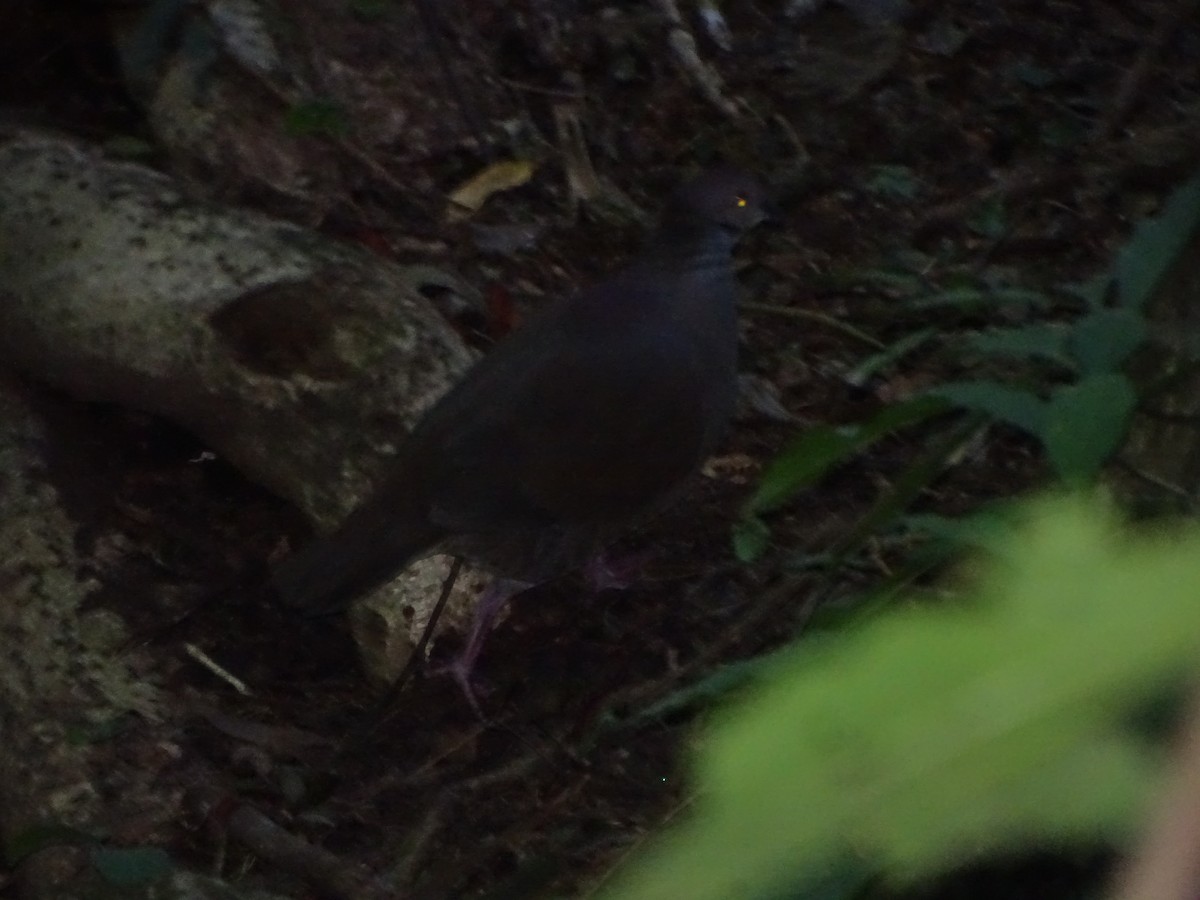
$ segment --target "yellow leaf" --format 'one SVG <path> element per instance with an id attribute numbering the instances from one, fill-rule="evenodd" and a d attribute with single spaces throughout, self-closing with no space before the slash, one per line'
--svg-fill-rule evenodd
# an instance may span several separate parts
<path id="1" fill-rule="evenodd" d="M 506 160 L 490 165 L 467 180 L 450 193 L 446 217 L 449 222 L 459 221 L 478 211 L 492 194 L 520 186 L 529 181 L 535 169 L 534 164 L 527 160 Z"/>

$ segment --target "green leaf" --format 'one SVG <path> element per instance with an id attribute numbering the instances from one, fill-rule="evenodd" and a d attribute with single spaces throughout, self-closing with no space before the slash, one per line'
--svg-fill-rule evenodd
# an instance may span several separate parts
<path id="1" fill-rule="evenodd" d="M 967 220 L 968 227 L 977 234 L 985 238 L 996 239 L 1002 237 L 1010 227 L 1003 197 L 998 194 L 987 199 L 983 203 Z"/>
<path id="2" fill-rule="evenodd" d="M 1071 358 L 1066 351 L 1067 331 L 1062 325 L 1047 323 L 1014 328 L 994 329 L 969 336 L 968 342 L 974 349 L 985 354 L 1023 358 L 1040 357 L 1073 369 Z"/>
<path id="3" fill-rule="evenodd" d="M 941 330 L 935 326 L 930 326 L 902 337 L 881 351 L 873 354 L 854 367 L 845 377 L 846 382 L 855 386 L 861 386 L 883 369 L 888 368 L 920 346 L 937 336 Z"/>
<path id="4" fill-rule="evenodd" d="M 382 18 L 390 12 L 395 10 L 397 5 L 395 0 L 351 0 L 350 6 L 353 13 L 361 18 L 370 20 Z"/>
<path id="5" fill-rule="evenodd" d="M 1076 384 L 1059 388 L 1051 397 L 1046 415 L 1046 425 L 1041 436 L 1051 462 L 1060 477 L 1069 484 L 1076 485 L 1091 483 L 1106 460 L 1118 449 L 1128 430 L 1130 418 L 1137 403 L 1136 393 L 1128 378 L 1120 374 L 1104 374 L 1090 377 Z"/>
<path id="6" fill-rule="evenodd" d="M 1093 309 L 1103 308 L 1113 295 L 1114 279 L 1110 273 L 1102 273 L 1082 282 L 1071 283 L 1060 285 L 1059 289 L 1068 296 L 1077 298 L 1081 300 Z"/>
<path id="7" fill-rule="evenodd" d="M 27 827 L 5 838 L 3 849 L 3 862 L 10 869 L 15 868 L 26 857 L 51 846 L 95 843 L 96 836 L 72 827 L 56 823 L 47 823 Z"/>
<path id="8" fill-rule="evenodd" d="M 920 183 L 910 167 L 900 165 L 884 164 L 872 167 L 871 174 L 865 185 L 868 191 L 884 197 L 902 200 L 910 200 L 916 197 L 920 189 Z"/>
<path id="9" fill-rule="evenodd" d="M 745 515 L 753 515 L 776 509 L 802 490 L 811 486 L 832 468 L 892 431 L 923 421 L 946 411 L 946 403 L 929 396 L 925 396 L 886 408 L 866 423 L 846 426 L 822 426 L 809 429 L 768 466 L 756 491 L 744 506 Z"/>
<path id="10" fill-rule="evenodd" d="M 956 287 L 915 298 L 908 303 L 911 307 L 918 310 L 945 307 L 973 307 L 991 305 L 993 300 L 988 292 L 978 287 Z"/>
<path id="11" fill-rule="evenodd" d="M 1024 288 L 1002 287 L 987 289 L 971 286 L 960 286 L 909 300 L 907 305 L 914 309 L 920 310 L 945 307 L 1011 307 L 1021 310 L 1046 308 L 1051 305 L 1049 299 L 1044 293 Z"/>
<path id="12" fill-rule="evenodd" d="M 1130 240 L 1118 253 L 1115 268 L 1120 304 L 1136 310 L 1141 310 L 1175 260 L 1190 242 L 1200 226 L 1200 174 L 1173 192 L 1160 215 L 1139 224 Z"/>
<path id="13" fill-rule="evenodd" d="M 131 887 L 158 880 L 176 868 L 171 858 L 164 850 L 152 847 L 113 848 L 109 847 L 95 847 L 90 854 L 91 864 L 107 882 L 118 887 Z"/>
<path id="14" fill-rule="evenodd" d="M 1069 349 L 1085 374 L 1097 374 L 1115 372 L 1141 343 L 1145 337 L 1146 327 L 1144 318 L 1133 309 L 1122 308 L 1118 309 L 1100 309 L 1080 318 L 1075 325 L 1069 341 Z"/>
<path id="15" fill-rule="evenodd" d="M 288 134 L 298 137 L 316 135 L 338 137 L 343 136 L 349 131 L 344 108 L 332 100 L 310 99 L 295 104 L 286 111 L 284 122 L 284 127 Z"/>
<path id="16" fill-rule="evenodd" d="M 912 531 L 925 533 L 934 540 L 963 549 L 995 551 L 997 547 L 1011 541 L 1013 533 L 1012 511 L 1005 503 L 958 518 L 931 514 L 917 514 L 906 516 L 902 524 Z"/>
<path id="17" fill-rule="evenodd" d="M 980 413 L 973 413 L 960 418 L 930 440 L 927 445 L 916 457 L 893 481 L 890 489 L 881 494 L 871 507 L 835 544 L 831 550 L 831 565 L 836 566 L 853 553 L 860 552 L 873 533 L 886 526 L 901 515 L 945 470 L 949 462 L 984 424 Z"/>
<path id="18" fill-rule="evenodd" d="M 736 558 L 742 562 L 752 562 L 760 557 L 765 550 L 770 538 L 770 531 L 766 524 L 757 515 L 747 514 L 734 524 L 732 539 Z"/>
<path id="19" fill-rule="evenodd" d="M 872 619 L 859 629 L 813 648 L 801 645 L 781 661 L 777 677 L 713 720 L 712 731 L 695 765 L 698 792 L 688 818 L 617 875 L 603 900 L 718 900 L 754 896 L 817 880 L 850 856 L 895 884 L 935 875 L 982 854 L 1014 852 L 1040 845 L 1059 849 L 1122 839 L 1137 821 L 1156 784 L 1161 759 L 1129 725 L 1131 711 L 1196 666 L 1200 648 L 1200 604 L 1195 603 L 1195 585 L 1200 583 L 1200 531 L 1125 535 L 1105 504 L 1061 499 L 1040 504 L 970 594 L 951 609 L 910 605 Z"/>
<path id="20" fill-rule="evenodd" d="M 938 386 L 930 390 L 930 394 L 942 398 L 956 406 L 981 412 L 1033 434 L 1040 436 L 1045 420 L 1045 402 L 1031 392 L 994 381 L 977 381 L 973 382 L 952 382 Z"/>
<path id="21" fill-rule="evenodd" d="M 1026 58 L 1015 62 L 1009 65 L 1006 73 L 1009 77 L 1019 81 L 1027 86 L 1040 89 L 1047 87 L 1056 82 L 1060 76 L 1053 71 L 1037 65 L 1030 59 Z"/>

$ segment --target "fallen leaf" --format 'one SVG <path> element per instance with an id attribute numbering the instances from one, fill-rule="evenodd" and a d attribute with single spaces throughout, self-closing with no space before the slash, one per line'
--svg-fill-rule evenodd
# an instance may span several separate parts
<path id="1" fill-rule="evenodd" d="M 490 196 L 498 192 L 511 189 L 527 183 L 531 178 L 535 168 L 534 164 L 527 160 L 506 160 L 490 165 L 461 184 L 450 193 L 446 217 L 449 222 L 461 221 L 480 209 Z"/>

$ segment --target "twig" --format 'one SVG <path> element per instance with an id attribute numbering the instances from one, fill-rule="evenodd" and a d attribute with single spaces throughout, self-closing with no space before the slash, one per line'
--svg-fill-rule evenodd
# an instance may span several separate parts
<path id="1" fill-rule="evenodd" d="M 398 676 L 362 723 L 350 733 L 338 750 L 335 759 L 344 758 L 358 748 L 387 719 L 396 700 L 418 666 L 423 664 L 428 644 L 456 582 L 463 564 L 462 558 L 456 556 L 443 583 L 441 593 L 432 611 L 419 640 Z"/>
<path id="2" fill-rule="evenodd" d="M 225 833 L 283 870 L 297 874 L 317 886 L 324 895 L 347 900 L 383 900 L 396 897 L 364 868 L 347 861 L 290 833 L 249 804 L 215 790 L 207 790 L 193 795 L 193 800 L 207 820 L 223 827 Z"/>
<path id="3" fill-rule="evenodd" d="M 1108 111 L 1093 133 L 1092 141 L 1100 141 L 1112 138 L 1131 114 L 1137 98 L 1142 92 L 1154 61 L 1160 56 L 1168 41 L 1176 32 L 1179 25 L 1194 5 L 1197 0 L 1178 0 L 1162 10 L 1154 29 L 1143 44 L 1135 61 L 1125 74 Z"/>
<path id="4" fill-rule="evenodd" d="M 695 39 L 685 22 L 674 0 L 656 0 L 656 4 L 669 25 L 668 41 L 680 65 L 700 90 L 705 99 L 725 115 L 734 119 L 740 118 L 741 112 L 737 104 L 725 96 L 725 87 L 719 74 L 699 57 Z"/>
<path id="5" fill-rule="evenodd" d="M 187 655 L 232 687 L 236 691 L 245 696 L 250 696 L 251 692 L 245 682 L 235 676 L 207 655 L 203 650 L 191 643 L 184 643 L 184 649 Z"/>
<path id="6" fill-rule="evenodd" d="M 742 302 L 740 308 L 753 312 L 760 312 L 796 318 L 802 318 L 819 323 L 827 327 L 841 332 L 877 349 L 885 349 L 887 345 L 878 339 L 854 327 L 826 314 L 814 311 L 778 305 L 755 302 Z"/>
<path id="7" fill-rule="evenodd" d="M 567 102 L 554 104 L 553 111 L 559 147 L 567 177 L 570 209 L 573 216 L 581 202 L 590 202 L 600 195 L 602 189 L 590 158 L 580 119 L 581 103 L 577 98 Z"/>

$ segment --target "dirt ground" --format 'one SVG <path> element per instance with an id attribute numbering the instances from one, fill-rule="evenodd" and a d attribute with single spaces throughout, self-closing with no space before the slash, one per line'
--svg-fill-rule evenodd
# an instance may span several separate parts
<path id="1" fill-rule="evenodd" d="M 805 563 L 839 541 L 922 449 L 926 434 L 908 433 L 884 442 L 772 516 L 768 551 L 752 565 L 734 559 L 729 529 L 763 465 L 808 423 L 854 422 L 950 373 L 944 357 L 919 352 L 861 384 L 847 376 L 874 348 L 840 326 L 851 325 L 886 347 L 940 318 L 906 301 L 969 280 L 1043 287 L 1082 279 L 1103 267 L 1122 238 L 1195 163 L 1200 110 L 1200 37 L 1196 11 L 1174 2 L 913 2 L 902 19 L 869 24 L 839 5 L 789 19 L 782 3 L 725 4 L 735 49 L 725 52 L 701 34 L 698 46 L 746 112 L 738 119 L 720 112 L 676 64 L 650 6 L 585 4 L 447 5 L 441 41 L 405 27 L 385 4 L 324 4 L 328 33 L 318 51 L 378 58 L 395 79 L 427 82 L 428 115 L 478 123 L 485 133 L 516 108 L 553 133 L 549 105 L 568 70 L 584 83 L 581 120 L 596 171 L 648 210 L 679 171 L 721 156 L 761 170 L 778 189 L 782 221 L 749 237 L 738 254 L 746 296 L 742 367 L 764 384 L 790 419 L 759 404 L 742 415 L 712 477 L 701 478 L 680 504 L 623 540 L 624 549 L 653 552 L 644 579 L 631 589 L 590 595 L 577 580 L 549 583 L 520 596 L 487 645 L 480 668 L 488 721 L 480 722 L 447 678 L 418 676 L 380 717 L 342 620 L 296 621 L 236 590 L 165 632 L 160 626 L 218 585 L 248 585 L 267 562 L 309 535 L 300 514 L 242 478 L 188 434 L 135 411 L 76 404 L 54 431 L 89 448 L 90 470 L 57 473 L 81 526 L 78 540 L 103 587 L 91 602 L 118 609 L 154 649 L 161 681 L 189 714 L 177 759 L 158 773 L 163 788 L 205 798 L 172 832 L 143 834 L 127 820 L 122 840 L 166 846 L 180 862 L 297 896 L 312 896 L 295 875 L 220 836 L 221 803 L 249 803 L 292 833 L 404 886 L 407 898 L 588 896 L 605 872 L 687 807 L 686 755 L 707 705 L 681 690 L 728 665 L 763 654 L 805 631 L 817 597 L 836 609 L 903 563 L 907 546 L 882 534 L 833 575 L 812 576 Z M 397 137 L 385 181 L 343 159 L 323 200 L 300 209 L 245 177 L 219 185 L 218 197 L 280 213 L 409 262 L 433 260 L 484 290 L 487 309 L 454 312 L 468 339 L 483 347 L 525 310 L 599 274 L 638 244 L 639 224 L 590 211 L 566 218 L 562 166 L 553 152 L 529 184 L 491 199 L 480 220 L 499 226 L 539 224 L 537 243 L 501 254 L 482 250 L 470 231 L 441 217 L 439 196 L 486 165 L 487 153 L 462 133 L 428 130 L 408 141 Z M 107 32 L 111 9 L 86 3 L 49 11 L 29 2 L 0 43 L 0 101 L 16 115 L 103 142 L 156 139 L 118 67 Z M 1045 477 L 1035 444 L 1018 434 L 993 429 L 916 501 L 915 509 L 955 515 L 1032 487 Z M 1013 887 L 988 896 L 1065 896 L 1062 885 L 1099 861 L 1035 860 L 940 888 L 942 896 L 980 896 L 979 883 Z M 185 642 L 201 648 L 253 688 L 243 697 L 183 653 Z M 151 740 L 132 719 L 105 738 L 116 757 L 134 758 Z M 438 75 L 440 51 L 457 53 L 458 96 Z M 296 41 L 315 28 L 316 5 L 292 22 Z M 453 654 L 459 634 L 438 636 L 433 661 Z M 565 24 L 553 43 L 538 23 L 552 14 Z M 621 22 L 621 40 L 597 37 Z M 397 183 L 421 188 L 400 200 Z M 172 172 L 172 154 L 151 157 Z"/>

